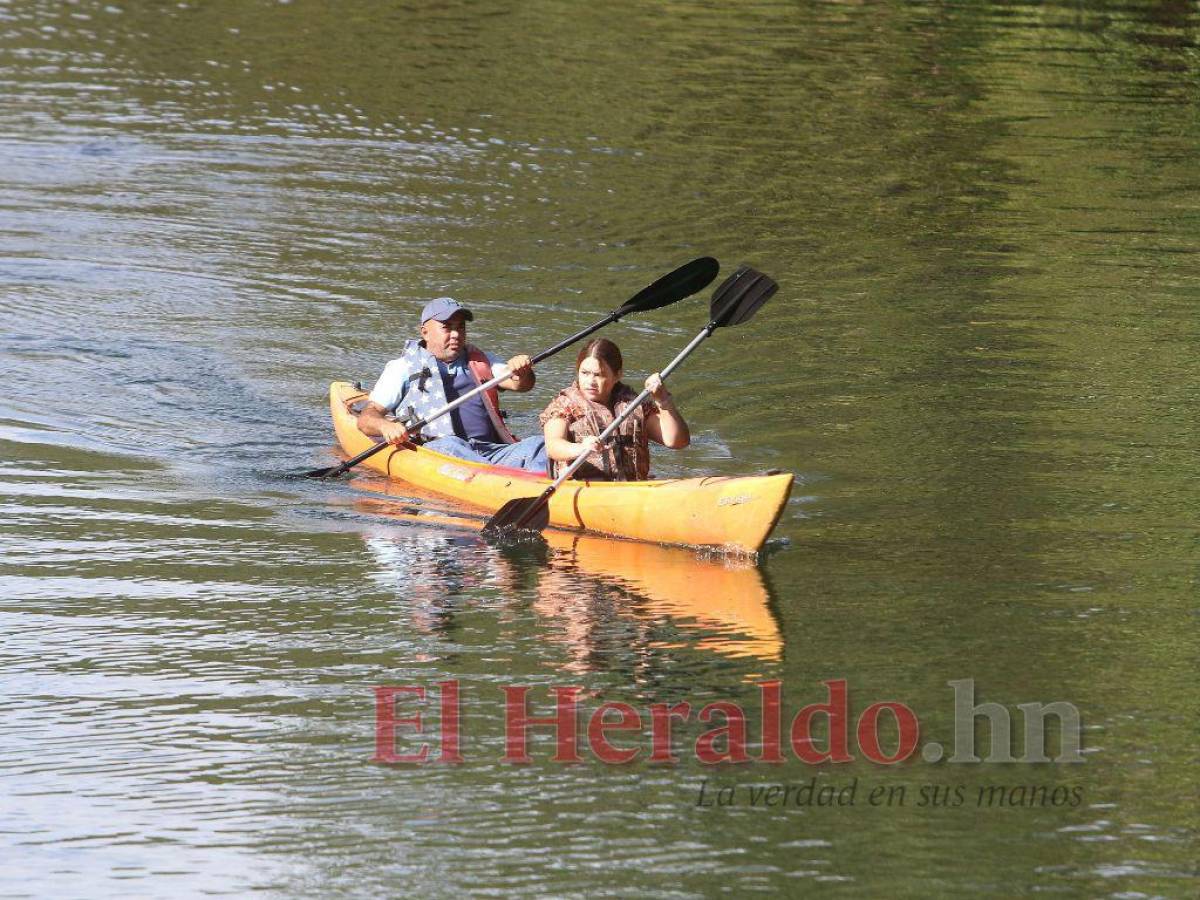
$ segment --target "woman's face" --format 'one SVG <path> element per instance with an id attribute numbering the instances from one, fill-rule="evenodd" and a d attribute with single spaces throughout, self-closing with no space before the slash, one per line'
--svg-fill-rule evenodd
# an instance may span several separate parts
<path id="1" fill-rule="evenodd" d="M 621 374 L 620 370 L 614 372 L 605 361 L 592 357 L 588 357 L 580 364 L 577 374 L 577 380 L 579 388 L 586 398 L 591 401 L 603 404 L 607 404 L 615 384 L 620 380 Z"/>

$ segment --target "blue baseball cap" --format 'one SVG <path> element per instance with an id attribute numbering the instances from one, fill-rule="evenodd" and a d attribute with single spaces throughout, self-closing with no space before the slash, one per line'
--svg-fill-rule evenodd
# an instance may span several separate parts
<path id="1" fill-rule="evenodd" d="M 471 311 L 452 298 L 443 296 L 430 301 L 425 305 L 421 313 L 421 325 L 431 319 L 444 322 L 457 313 L 462 312 L 466 321 L 473 321 L 473 315 Z"/>

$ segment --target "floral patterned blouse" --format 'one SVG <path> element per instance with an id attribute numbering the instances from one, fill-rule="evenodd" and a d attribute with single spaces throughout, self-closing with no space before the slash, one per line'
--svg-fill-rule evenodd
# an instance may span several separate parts
<path id="1" fill-rule="evenodd" d="M 626 481 L 645 480 L 649 478 L 649 450 L 645 422 L 647 416 L 661 411 L 653 399 L 649 398 L 622 423 L 615 436 L 597 451 L 592 452 L 576 472 L 574 477 L 583 480 L 605 480 Z M 575 384 L 559 392 L 540 415 L 539 420 L 543 428 L 550 421 L 557 418 L 567 420 L 569 440 L 578 443 L 586 436 L 597 436 L 637 398 L 637 393 L 622 382 L 617 382 L 609 398 L 612 407 L 588 400 Z M 556 477 L 571 463 L 551 460 L 551 476 Z"/>

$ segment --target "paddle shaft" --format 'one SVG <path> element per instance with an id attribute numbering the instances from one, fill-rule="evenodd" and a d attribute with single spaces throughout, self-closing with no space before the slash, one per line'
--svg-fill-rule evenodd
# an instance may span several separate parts
<path id="1" fill-rule="evenodd" d="M 559 487 L 569 479 L 586 461 L 589 454 L 582 454 L 577 457 L 512 525 L 512 529 L 521 529 L 546 504 Z M 718 324 L 714 318 L 659 374 L 663 381 L 706 339 L 713 333 Z M 636 410 L 652 393 L 645 388 L 598 436 L 597 446 L 601 446 Z"/>
<path id="2" fill-rule="evenodd" d="M 405 425 L 406 429 L 410 434 L 414 434 L 431 422 L 453 411 L 463 404 L 484 392 L 493 389 L 512 375 L 507 372 L 497 376 L 461 395 L 425 418 Z M 613 322 L 618 321 L 624 314 L 621 310 L 617 310 L 574 335 L 531 357 L 531 365 L 540 362 Z M 388 446 L 388 442 L 384 441 L 371 447 L 323 474 L 327 477 L 339 475 Z"/>

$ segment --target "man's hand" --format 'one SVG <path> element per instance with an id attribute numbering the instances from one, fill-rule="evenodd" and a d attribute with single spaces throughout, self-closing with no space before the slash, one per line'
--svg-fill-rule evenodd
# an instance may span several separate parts
<path id="1" fill-rule="evenodd" d="M 361 432 L 371 437 L 381 437 L 386 441 L 394 445 L 400 445 L 410 438 L 408 432 L 402 423 L 395 421 L 388 417 L 388 410 L 371 401 L 358 415 L 357 420 L 358 427 Z"/>
<path id="2" fill-rule="evenodd" d="M 511 374 L 523 377 L 532 373 L 532 360 L 527 354 L 519 354 L 508 360 L 507 365 Z"/>
<path id="3" fill-rule="evenodd" d="M 408 433 L 404 425 L 399 422 L 390 421 L 385 419 L 380 422 L 379 427 L 380 435 L 388 442 L 396 446 L 399 446 L 408 440 Z"/>
<path id="4" fill-rule="evenodd" d="M 536 378 L 534 372 L 531 358 L 524 354 L 519 354 L 508 360 L 506 365 L 509 370 L 509 376 L 498 385 L 501 389 L 522 392 L 529 391 L 534 386 Z"/>

